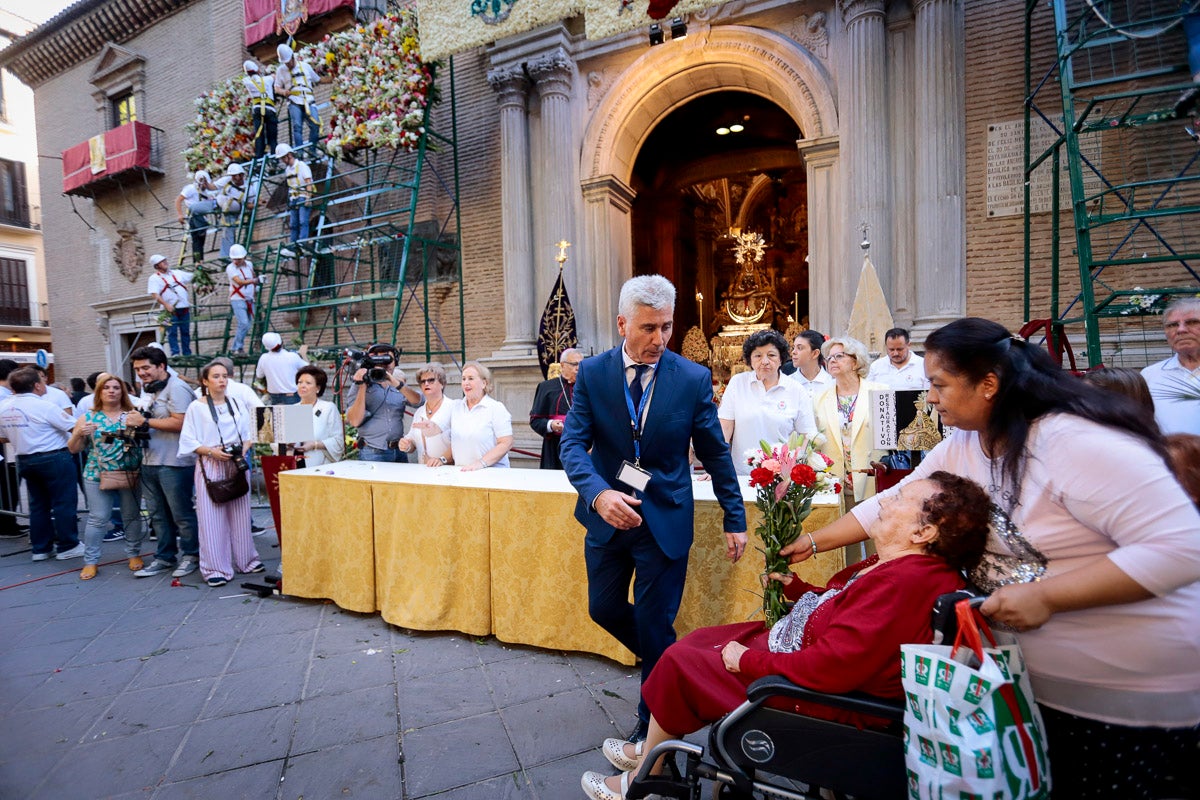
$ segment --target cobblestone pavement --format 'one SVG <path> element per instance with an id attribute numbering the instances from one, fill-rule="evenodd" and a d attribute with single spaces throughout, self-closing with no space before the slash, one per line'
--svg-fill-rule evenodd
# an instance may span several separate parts
<path id="1" fill-rule="evenodd" d="M 320 800 L 327 798 L 442 798 L 446 800 L 582 798 L 578 780 L 584 770 L 608 768 L 597 748 L 604 737 L 621 734 L 633 721 L 638 685 L 636 672 L 599 657 L 526 648 L 452 633 L 422 633 L 393 628 L 377 616 L 349 613 L 325 602 L 245 596 L 238 580 L 218 589 L 203 586 L 196 572 L 173 588 L 171 575 L 134 579 L 123 558 L 123 542 L 106 543 L 99 576 L 87 583 L 77 579 L 82 560 L 30 562 L 27 540 L 0 540 L 0 798 L 67 800 L 78 798 L 266 798 Z M 272 530 L 255 540 L 269 569 L 276 570 L 280 555 Z M 259 524 L 269 524 L 269 514 L 255 511 Z"/>

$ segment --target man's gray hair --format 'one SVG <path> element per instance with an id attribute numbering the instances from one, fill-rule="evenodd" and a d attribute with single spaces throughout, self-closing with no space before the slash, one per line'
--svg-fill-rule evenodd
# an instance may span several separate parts
<path id="1" fill-rule="evenodd" d="M 632 278 L 624 283 L 620 292 L 618 314 L 628 319 L 632 317 L 639 305 L 657 310 L 675 309 L 676 291 L 672 283 L 662 275 L 645 275 Z"/>
<path id="2" fill-rule="evenodd" d="M 561 352 L 559 359 L 559 363 L 565 363 L 568 357 L 574 355 L 582 355 L 581 351 L 575 348 L 566 348 Z"/>
<path id="3" fill-rule="evenodd" d="M 1177 311 L 1193 311 L 1200 312 L 1200 296 L 1180 296 L 1169 301 L 1164 310 L 1164 325 L 1167 316 Z"/>

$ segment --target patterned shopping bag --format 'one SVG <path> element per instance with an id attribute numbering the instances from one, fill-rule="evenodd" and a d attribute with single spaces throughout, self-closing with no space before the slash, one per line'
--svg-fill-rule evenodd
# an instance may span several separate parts
<path id="1" fill-rule="evenodd" d="M 1044 800 L 1050 798 L 1050 777 L 1043 723 L 1033 697 L 1024 660 L 1018 645 L 997 645 L 981 615 L 964 599 L 956 607 L 960 631 L 953 647 L 911 644 L 902 646 L 902 681 L 906 702 L 904 738 L 909 799 L 914 800 Z M 991 646 L 982 646 L 985 634 Z"/>

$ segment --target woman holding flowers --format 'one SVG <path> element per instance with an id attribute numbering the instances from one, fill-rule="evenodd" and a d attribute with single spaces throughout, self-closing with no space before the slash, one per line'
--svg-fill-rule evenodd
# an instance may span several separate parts
<path id="1" fill-rule="evenodd" d="M 816 432 L 811 396 L 800 383 L 779 372 L 788 349 L 785 338 L 775 330 L 762 330 L 751 334 L 743 344 L 743 360 L 752 371 L 739 373 L 731 378 L 723 394 L 718 414 L 725 439 L 730 445 L 736 471 L 744 476 L 750 473 L 750 451 L 758 449 L 760 441 L 785 441 L 794 433 L 810 436 Z"/>
<path id="2" fill-rule="evenodd" d="M 931 386 L 927 397 L 953 431 L 902 484 L 782 551 L 793 560 L 859 541 L 885 516 L 894 495 L 938 470 L 950 471 L 988 486 L 992 529 L 985 555 L 970 579 L 991 595 L 981 611 L 1016 631 L 1043 715 L 1052 761 L 1055 800 L 1089 797 L 1200 797 L 1200 773 L 1193 764 L 1200 745 L 1200 630 L 1194 618 L 1200 599 L 1200 515 L 1168 466 L 1162 435 L 1136 402 L 1078 381 L 1054 363 L 1046 351 L 1013 336 L 999 323 L 967 317 L 938 329 L 927 337 L 925 367 Z"/>
<path id="3" fill-rule="evenodd" d="M 834 384 L 818 395 L 814 403 L 818 429 L 827 441 L 826 452 L 833 461 L 833 471 L 844 484 L 843 509 L 849 511 L 856 503 L 875 494 L 874 476 L 868 474 L 872 461 L 878 461 L 885 453 L 872 447 L 874 437 L 868 394 L 870 390 L 887 390 L 885 385 L 865 380 L 870 365 L 867 350 L 861 342 L 848 336 L 830 338 L 821 348 Z"/>
<path id="4" fill-rule="evenodd" d="M 838 693 L 861 691 L 882 698 L 901 698 L 899 645 L 931 641 L 930 612 L 938 596 L 963 588 L 962 570 L 974 567 L 982 556 L 988 525 L 987 495 L 977 484 L 945 472 L 935 472 L 888 499 L 886 511 L 868 531 L 878 553 L 836 574 L 825 588 L 813 586 L 791 576 L 782 576 L 795 603 L 790 613 L 768 629 L 756 621 L 696 630 L 667 649 L 642 689 L 652 713 L 646 742 L 633 745 L 618 739 L 606 739 L 601 751 L 623 774 L 612 779 L 594 771 L 583 775 L 582 788 L 592 800 L 623 800 L 631 771 L 638 769 L 642 755 L 669 738 L 678 738 L 715 721 L 745 701 L 747 687 L 761 676 L 780 675 L 816 691 Z M 845 712 L 788 701 L 786 705 L 816 716 L 869 725 L 874 721 Z"/>

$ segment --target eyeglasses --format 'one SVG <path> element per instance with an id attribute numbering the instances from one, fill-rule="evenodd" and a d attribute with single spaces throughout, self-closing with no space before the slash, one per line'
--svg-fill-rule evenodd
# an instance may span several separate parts
<path id="1" fill-rule="evenodd" d="M 437 378 L 432 377 L 430 378 L 425 378 L 419 379 L 419 383 L 423 385 L 424 384 L 431 384 L 439 382 Z"/>
<path id="2" fill-rule="evenodd" d="M 856 360 L 856 356 L 842 352 L 838 352 L 827 357 L 827 361 L 833 362 L 834 361 L 838 361 L 845 358 L 850 358 Z"/>
<path id="3" fill-rule="evenodd" d="M 571 361 L 569 362 L 562 362 L 564 366 L 579 367 L 583 361 Z"/>

